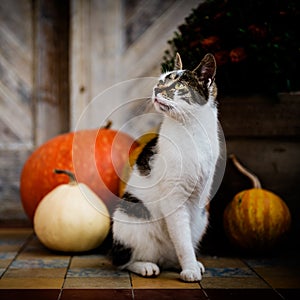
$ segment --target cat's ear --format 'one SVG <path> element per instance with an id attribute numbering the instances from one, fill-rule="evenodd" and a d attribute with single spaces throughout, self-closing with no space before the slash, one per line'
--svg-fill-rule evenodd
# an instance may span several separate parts
<path id="1" fill-rule="evenodd" d="M 216 62 L 214 57 L 212 54 L 208 53 L 209 54 L 206 54 L 200 63 L 193 71 L 195 73 L 196 73 L 200 81 L 204 81 L 206 85 L 210 86 L 213 82 L 215 77 L 216 71 Z"/>
<path id="2" fill-rule="evenodd" d="M 181 70 L 183 69 L 182 62 L 181 58 L 179 53 L 177 51 L 174 64 L 174 70 Z"/>

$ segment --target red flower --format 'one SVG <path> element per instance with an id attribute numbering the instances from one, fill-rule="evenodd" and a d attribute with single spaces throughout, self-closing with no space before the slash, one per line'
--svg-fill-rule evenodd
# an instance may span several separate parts
<path id="1" fill-rule="evenodd" d="M 229 57 L 230 55 L 231 62 L 236 63 L 237 63 L 245 59 L 246 59 L 247 55 L 245 49 L 241 47 L 239 47 L 232 49 L 230 52 Z"/>
<path id="2" fill-rule="evenodd" d="M 216 36 L 210 36 L 210 37 L 203 39 L 201 42 L 202 47 L 206 49 L 209 49 L 216 45 L 219 41 L 219 38 Z"/>
<path id="3" fill-rule="evenodd" d="M 214 53 L 214 54 L 216 61 L 217 65 L 220 66 L 224 65 L 225 64 L 229 61 L 229 52 L 226 50 L 220 50 L 222 51 L 218 51 Z"/>

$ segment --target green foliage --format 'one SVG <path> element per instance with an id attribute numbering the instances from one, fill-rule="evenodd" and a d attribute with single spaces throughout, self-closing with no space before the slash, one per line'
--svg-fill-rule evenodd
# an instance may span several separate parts
<path id="1" fill-rule="evenodd" d="M 215 55 L 218 67 L 216 78 L 220 95 L 252 94 L 256 93 L 269 94 L 276 94 L 280 92 L 300 91 L 300 77 L 299 73 L 300 61 L 300 0 L 295 0 L 208 0 L 192 12 L 174 34 L 173 40 L 168 41 L 170 49 L 166 51 L 163 58 L 162 71 L 172 70 L 176 52 L 180 53 L 183 62 L 184 68 L 189 69 L 196 67 L 204 55 L 209 52 Z"/>

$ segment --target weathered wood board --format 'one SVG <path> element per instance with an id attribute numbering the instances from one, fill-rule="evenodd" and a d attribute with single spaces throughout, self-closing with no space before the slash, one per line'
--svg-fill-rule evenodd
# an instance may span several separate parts
<path id="1" fill-rule="evenodd" d="M 19 180 L 23 165 L 30 153 L 40 144 L 57 134 L 69 130 L 69 82 L 68 75 L 69 7 L 69 1 L 44 1 L 18 0 L 6 1 L 2 0 L 0 4 L 0 225 L 12 222 L 26 223 L 27 219 L 23 211 L 19 194 Z"/>
<path id="2" fill-rule="evenodd" d="M 0 107 L 0 224 L 13 219 L 21 220 L 26 218 L 21 205 L 19 195 L 19 177 L 22 166 L 29 152 L 33 149 L 34 139 L 34 120 L 32 110 L 33 72 L 33 29 L 32 22 L 33 14 L 31 1 L 0 1 Z"/>
<path id="3" fill-rule="evenodd" d="M 278 98 L 270 98 L 259 96 L 246 97 L 226 98 L 219 100 L 219 116 L 225 134 L 227 138 L 235 137 L 248 138 L 255 137 L 268 138 L 275 137 L 273 138 L 283 137 L 287 138 L 291 137 L 300 137 L 300 112 L 299 108 L 300 98 L 300 93 L 296 93 L 294 94 L 279 94 Z"/>
<path id="4" fill-rule="evenodd" d="M 35 25 L 34 40 L 34 52 L 35 56 L 34 67 L 34 89 L 33 93 L 34 97 L 35 137 L 35 144 L 39 145 L 59 133 L 65 132 L 69 130 L 69 37 L 69 1 L 51 1 L 41 0 L 35 2 L 35 15 L 33 21 Z"/>
<path id="5" fill-rule="evenodd" d="M 116 85 L 138 77 L 154 77 L 160 75 L 160 66 L 164 51 L 167 47 L 167 40 L 172 38 L 173 33 L 196 6 L 203 1 L 195 0 L 156 1 L 124 1 L 118 0 L 112 1 L 72 0 L 71 5 L 71 100 L 71 129 L 82 128 L 99 127 L 108 116 L 107 112 L 119 108 L 127 97 L 131 89 L 140 90 L 141 94 L 145 93 L 143 85 L 136 84 L 132 85 L 128 84 L 127 92 L 120 91 Z M 127 120 L 127 116 L 121 112 L 114 121 L 114 128 L 120 128 Z M 108 87 L 116 90 L 114 96 L 102 94 Z"/>

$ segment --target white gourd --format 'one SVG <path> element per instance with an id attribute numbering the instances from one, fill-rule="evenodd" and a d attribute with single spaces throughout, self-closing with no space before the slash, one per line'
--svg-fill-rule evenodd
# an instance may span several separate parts
<path id="1" fill-rule="evenodd" d="M 82 183 L 77 183 L 73 174 L 69 171 L 55 170 L 56 173 L 63 173 L 68 175 L 70 179 L 69 184 L 63 184 L 58 186 L 45 196 L 37 207 L 34 218 L 34 230 L 40 241 L 47 247 L 53 250 L 69 252 L 78 252 L 91 250 L 101 245 L 108 234 L 110 229 L 110 217 L 106 206 L 98 196 L 86 185 Z"/>

